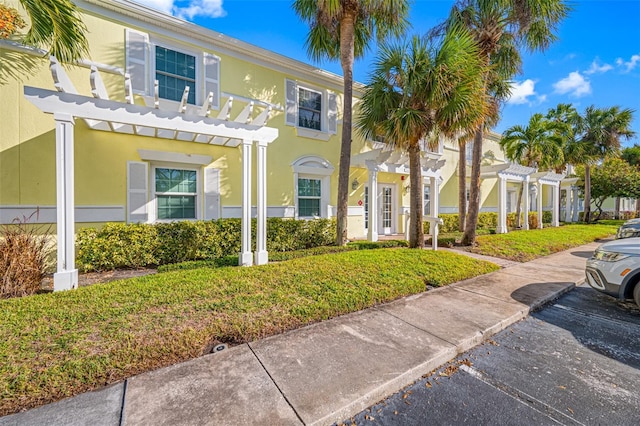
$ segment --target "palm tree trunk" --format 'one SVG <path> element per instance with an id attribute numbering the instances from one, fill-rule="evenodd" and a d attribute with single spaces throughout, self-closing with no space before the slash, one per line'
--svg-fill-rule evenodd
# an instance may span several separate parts
<path id="1" fill-rule="evenodd" d="M 587 223 L 590 223 L 590 215 L 591 211 L 590 207 L 591 201 L 591 184 L 590 169 L 590 165 L 586 163 L 585 168 L 585 192 L 583 220 Z"/>
<path id="2" fill-rule="evenodd" d="M 422 248 L 424 245 L 423 212 L 423 207 L 421 190 L 422 186 L 422 179 L 420 155 L 420 148 L 417 141 L 411 144 L 408 151 L 409 155 L 410 177 L 410 213 L 409 246 L 412 248 Z"/>
<path id="3" fill-rule="evenodd" d="M 467 210 L 466 189 L 466 141 L 462 141 L 459 145 L 458 177 L 459 181 L 458 189 L 459 201 L 459 217 L 458 224 L 460 232 L 465 232 L 465 227 Z"/>
<path id="4" fill-rule="evenodd" d="M 354 60 L 354 21 L 353 17 L 349 15 L 345 15 L 341 22 L 340 27 L 341 32 L 340 37 L 340 58 L 343 71 L 344 92 L 343 105 L 343 119 L 338 184 L 337 202 L 336 223 L 336 245 L 341 246 L 346 245 L 347 237 L 348 203 L 349 179 L 351 152 L 352 130 L 353 64 Z M 375 189 L 370 189 L 374 193 L 375 195 Z"/>
<path id="5" fill-rule="evenodd" d="M 468 211 L 465 230 L 462 240 L 462 245 L 471 245 L 475 244 L 476 236 L 476 231 L 480 206 L 480 179 L 483 133 L 483 125 L 475 133 L 472 160 L 472 164 L 469 201 Z"/>

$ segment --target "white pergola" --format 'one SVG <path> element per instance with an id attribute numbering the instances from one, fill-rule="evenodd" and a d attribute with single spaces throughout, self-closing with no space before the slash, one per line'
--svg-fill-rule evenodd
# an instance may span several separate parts
<path id="1" fill-rule="evenodd" d="M 368 188 L 377 188 L 378 182 L 378 172 L 385 172 L 409 175 L 409 159 L 406 153 L 388 148 L 378 148 L 353 156 L 351 166 L 366 168 L 368 173 Z M 440 170 L 445 163 L 440 154 L 426 151 L 422 151 L 421 156 L 422 177 L 430 180 L 432 196 L 430 202 L 431 210 L 429 214 L 425 213 L 425 220 L 430 222 L 433 249 L 437 250 L 437 243 L 438 227 L 442 220 L 438 218 L 440 185 L 442 181 Z M 369 222 L 367 240 L 372 241 L 378 241 L 378 218 L 376 214 L 377 210 L 377 197 L 369 196 L 368 213 Z M 409 225 L 407 220 L 405 227 Z"/>
<path id="2" fill-rule="evenodd" d="M 74 161 L 74 127 L 76 118 L 84 120 L 91 129 L 198 143 L 202 143 L 235 147 L 242 144 L 242 241 L 238 264 L 247 266 L 268 263 L 268 254 L 266 248 L 266 147 L 278 137 L 278 129 L 263 126 L 267 119 L 268 112 L 255 119 L 252 124 L 249 117 L 242 122 L 228 121 L 229 102 L 220 112 L 227 118 L 208 118 L 210 94 L 198 114 L 186 114 L 185 110 L 187 90 L 177 111 L 159 110 L 157 101 L 153 107 L 134 105 L 128 76 L 124 76 L 128 103 L 109 100 L 104 86 L 96 69 L 92 67 L 91 82 L 93 98 L 78 94 L 58 62 L 52 57 L 51 69 L 57 91 L 24 86 L 24 97 L 46 114 L 53 114 L 56 125 L 57 253 L 57 271 L 54 275 L 54 291 L 78 288 L 78 272 L 75 266 Z M 257 147 L 257 245 L 255 253 L 251 252 L 252 147 L 255 143 Z"/>
<path id="3" fill-rule="evenodd" d="M 566 193 L 565 200 L 565 222 L 577 222 L 579 219 L 579 189 L 577 185 L 579 178 L 574 177 L 572 178 L 566 178 L 561 181 L 561 189 L 564 189 Z"/>
<path id="4" fill-rule="evenodd" d="M 523 211 L 525 219 L 523 222 L 524 229 L 529 229 L 528 221 L 529 207 L 529 188 L 530 176 L 537 171 L 535 168 L 527 167 L 516 164 L 502 164 L 486 166 L 482 166 L 481 171 L 481 179 L 498 178 L 498 221 L 496 229 L 496 233 L 508 233 L 507 222 L 507 182 L 510 181 L 524 183 L 524 191 L 523 195 L 524 203 L 524 207 Z"/>
<path id="5" fill-rule="evenodd" d="M 564 174 L 560 174 L 549 171 L 547 172 L 538 172 L 531 175 L 531 182 L 537 185 L 537 198 L 538 226 L 539 230 L 543 228 L 542 213 L 543 202 L 542 198 L 543 192 L 543 185 L 551 186 L 552 192 L 552 221 L 551 226 L 555 227 L 559 226 L 559 204 L 560 200 L 559 195 L 560 189 L 560 185 L 565 176 Z M 530 201 L 526 200 L 526 204 Z"/>

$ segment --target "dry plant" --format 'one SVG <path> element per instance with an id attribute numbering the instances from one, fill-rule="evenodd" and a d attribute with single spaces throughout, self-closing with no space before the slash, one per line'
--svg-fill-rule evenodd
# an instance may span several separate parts
<path id="1" fill-rule="evenodd" d="M 0 299 L 30 295 L 36 293 L 41 287 L 41 283 L 50 265 L 54 249 L 49 238 L 50 228 L 28 224 L 33 217 L 38 217 L 39 211 L 37 210 L 28 217 L 17 218 L 9 225 L 1 225 L 0 230 Z"/>

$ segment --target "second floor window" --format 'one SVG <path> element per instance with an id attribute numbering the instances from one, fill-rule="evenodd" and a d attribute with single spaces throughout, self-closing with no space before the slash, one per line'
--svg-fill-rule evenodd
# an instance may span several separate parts
<path id="1" fill-rule="evenodd" d="M 298 95 L 299 108 L 298 113 L 298 125 L 301 127 L 317 130 L 322 130 L 322 125 L 321 119 L 322 113 L 322 93 L 310 90 L 300 87 Z"/>
<path id="2" fill-rule="evenodd" d="M 190 87 L 188 98 L 188 103 L 192 104 L 196 104 L 196 58 L 194 56 L 159 46 L 155 46 L 155 57 L 156 73 L 155 77 L 158 81 L 159 87 L 159 97 L 165 99 L 180 101 L 186 86 Z"/>

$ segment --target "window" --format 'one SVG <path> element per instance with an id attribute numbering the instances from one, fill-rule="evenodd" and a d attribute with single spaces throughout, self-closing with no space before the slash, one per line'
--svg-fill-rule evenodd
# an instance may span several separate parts
<path id="1" fill-rule="evenodd" d="M 428 185 L 424 185 L 423 202 L 424 202 L 423 209 L 423 215 L 426 215 L 431 216 L 430 205 L 430 186 Z"/>
<path id="2" fill-rule="evenodd" d="M 322 192 L 320 179 L 302 178 L 298 178 L 298 217 L 320 217 L 321 200 Z"/>
<path id="3" fill-rule="evenodd" d="M 155 170 L 155 193 L 157 204 L 157 219 L 161 220 L 184 219 L 196 219 L 197 174 L 197 170 L 174 169 L 157 167 Z"/>
<path id="4" fill-rule="evenodd" d="M 298 99 L 298 125 L 301 127 L 317 130 L 322 130 L 322 125 L 321 119 L 322 111 L 322 94 L 318 92 L 309 90 L 304 88 L 299 88 Z"/>
<path id="5" fill-rule="evenodd" d="M 465 144 L 466 154 L 466 160 L 469 165 L 472 161 L 473 155 L 473 151 L 474 143 L 473 141 L 469 141 Z"/>
<path id="6" fill-rule="evenodd" d="M 182 97 L 185 87 L 189 86 L 188 104 L 196 104 L 196 58 L 194 56 L 159 46 L 155 46 L 155 66 L 156 70 L 155 79 L 158 80 L 159 88 L 159 97 L 165 99 L 180 101 Z"/>
<path id="7" fill-rule="evenodd" d="M 364 215 L 365 213 L 364 222 L 364 228 L 367 229 L 369 228 L 369 187 L 365 185 L 364 190 Z"/>
<path id="8" fill-rule="evenodd" d="M 331 135 L 337 133 L 337 119 L 338 105 L 336 93 L 317 87 L 312 87 L 300 84 L 294 80 L 285 79 L 285 86 L 286 106 L 285 121 L 286 125 L 295 127 L 297 135 L 309 138 L 328 141 Z"/>
<path id="9" fill-rule="evenodd" d="M 187 112 L 192 113 L 198 110 L 192 105 L 202 105 L 207 98 L 209 93 L 214 93 L 211 105 L 212 109 L 220 109 L 220 58 L 212 53 L 197 50 L 192 46 L 177 44 L 172 40 L 151 36 L 146 33 L 126 28 L 125 51 L 126 72 L 130 75 L 131 86 L 134 93 L 142 95 L 148 106 L 154 105 L 155 101 L 154 86 L 154 80 L 158 80 L 159 109 L 165 109 L 176 110 L 175 102 L 181 101 L 184 92 L 185 86 L 189 86 L 188 105 Z"/>

